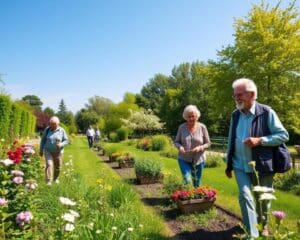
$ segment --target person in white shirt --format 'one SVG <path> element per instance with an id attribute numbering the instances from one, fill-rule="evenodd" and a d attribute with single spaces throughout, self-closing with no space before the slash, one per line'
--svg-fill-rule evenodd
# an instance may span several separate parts
<path id="1" fill-rule="evenodd" d="M 86 132 L 86 134 L 88 142 L 89 148 L 92 148 L 94 143 L 95 133 L 94 128 L 93 130 L 92 126 L 89 126 L 89 127 Z"/>

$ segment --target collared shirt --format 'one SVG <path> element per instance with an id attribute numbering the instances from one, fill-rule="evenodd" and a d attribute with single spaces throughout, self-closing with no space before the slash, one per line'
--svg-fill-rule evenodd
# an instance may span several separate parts
<path id="1" fill-rule="evenodd" d="M 186 152 L 185 154 L 180 153 L 178 154 L 178 158 L 183 160 L 197 165 L 204 161 L 205 155 L 204 157 L 204 152 L 192 153 L 191 150 L 196 147 L 198 146 L 202 146 L 205 150 L 210 147 L 211 144 L 209 136 L 207 129 L 205 125 L 201 123 L 197 123 L 197 125 L 196 129 L 194 133 L 191 133 L 188 128 L 186 123 L 184 123 L 179 126 L 176 137 L 175 141 L 175 145 L 178 149 L 181 146 L 183 146 Z"/>
<path id="2" fill-rule="evenodd" d="M 246 172 L 253 172 L 252 168 L 248 164 L 252 159 L 252 155 L 251 148 L 246 145 L 243 141 L 250 136 L 251 125 L 255 115 L 255 101 L 247 115 L 240 110 L 240 115 L 236 131 L 235 148 L 233 159 L 233 169 L 237 169 L 242 170 Z M 270 135 L 262 137 L 262 146 L 275 146 L 287 141 L 288 141 L 289 137 L 288 133 L 283 126 L 274 110 L 270 109 L 268 119 L 268 127 L 271 133 Z M 231 141 L 231 136 L 232 120 L 231 118 L 230 126 L 227 153 L 228 154 Z"/>
<path id="3" fill-rule="evenodd" d="M 53 131 L 51 128 L 45 130 L 42 137 L 40 145 L 40 152 L 44 151 L 42 150 L 47 150 L 48 152 L 55 153 L 59 153 L 57 152 L 63 153 L 64 149 L 64 146 L 69 143 L 69 141 L 67 135 L 65 131 L 62 127 L 58 127 L 57 129 Z M 60 148 L 56 145 L 58 145 L 59 142 L 61 146 Z"/>

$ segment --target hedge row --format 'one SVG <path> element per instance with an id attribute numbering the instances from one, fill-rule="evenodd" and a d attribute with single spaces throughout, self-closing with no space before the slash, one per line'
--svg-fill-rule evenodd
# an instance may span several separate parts
<path id="1" fill-rule="evenodd" d="M 26 109 L 16 103 L 12 102 L 9 96 L 4 95 L 0 95 L 0 138 L 8 139 L 7 138 L 12 139 L 18 137 L 23 137 L 28 136 L 34 134 L 35 130 L 36 118 L 33 113 Z"/>

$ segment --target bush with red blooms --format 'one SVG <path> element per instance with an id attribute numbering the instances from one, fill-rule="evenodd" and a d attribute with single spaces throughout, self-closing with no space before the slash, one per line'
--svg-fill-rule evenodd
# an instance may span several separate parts
<path id="1" fill-rule="evenodd" d="M 175 202 L 179 200 L 201 199 L 205 199 L 209 200 L 215 198 L 217 194 L 217 192 L 214 188 L 207 186 L 201 186 L 199 187 L 186 190 L 177 190 L 172 194 L 171 199 Z"/>

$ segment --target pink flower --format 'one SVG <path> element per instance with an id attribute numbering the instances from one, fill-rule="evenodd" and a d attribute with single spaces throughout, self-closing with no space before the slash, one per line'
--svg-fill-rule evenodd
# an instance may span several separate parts
<path id="1" fill-rule="evenodd" d="M 277 219 L 281 220 L 287 215 L 282 211 L 272 211 L 272 215 Z"/>
<path id="2" fill-rule="evenodd" d="M 22 171 L 18 170 L 12 170 L 11 173 L 12 175 L 17 176 L 24 176 L 24 173 Z"/>
<path id="3" fill-rule="evenodd" d="M 28 183 L 24 186 L 29 190 L 33 190 L 38 187 L 38 184 L 36 183 Z"/>
<path id="4" fill-rule="evenodd" d="M 15 221 L 16 219 L 16 223 L 20 226 L 24 226 L 24 224 L 29 223 L 33 218 L 33 216 L 31 212 L 27 211 L 22 211 L 24 212 L 21 212 L 17 215 Z"/>
<path id="5" fill-rule="evenodd" d="M 23 177 L 17 176 L 13 178 L 13 182 L 17 184 L 19 184 L 23 183 Z"/>
<path id="6" fill-rule="evenodd" d="M 8 202 L 5 198 L 0 198 L 0 207 L 6 206 Z"/>

